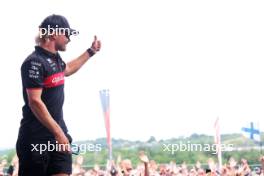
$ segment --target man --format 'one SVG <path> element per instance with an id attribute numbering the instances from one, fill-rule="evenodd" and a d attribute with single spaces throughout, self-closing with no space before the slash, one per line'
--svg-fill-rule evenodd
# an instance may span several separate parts
<path id="1" fill-rule="evenodd" d="M 60 15 L 51 15 L 43 20 L 39 27 L 39 35 L 36 40 L 37 44 L 35 51 L 26 58 L 21 67 L 21 72 L 23 88 L 23 96 L 25 104 L 23 107 L 23 114 L 16 147 L 19 160 L 19 176 L 67 176 L 71 174 L 72 170 L 72 162 L 70 146 L 71 139 L 64 121 L 62 108 L 64 100 L 64 76 L 69 76 L 76 72 L 85 62 L 100 50 L 101 44 L 99 40 L 95 37 L 91 47 L 75 59 L 65 64 L 57 51 L 66 51 L 66 46 L 70 40 L 70 36 L 79 33 L 71 28 L 66 18 Z"/>
<path id="2" fill-rule="evenodd" d="M 138 175 L 149 176 L 149 168 L 148 166 L 149 160 L 147 156 L 144 152 L 145 151 L 140 151 L 139 153 L 139 157 L 140 161 L 144 164 L 144 166 L 143 170 L 137 169 L 139 170 L 133 170 L 133 166 L 132 165 L 131 160 L 127 159 L 122 160 L 120 164 L 121 173 L 118 174 L 121 176 L 133 176 Z"/>

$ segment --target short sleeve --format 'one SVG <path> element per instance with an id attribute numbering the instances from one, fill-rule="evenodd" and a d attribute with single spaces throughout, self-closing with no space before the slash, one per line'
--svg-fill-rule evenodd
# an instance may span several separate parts
<path id="1" fill-rule="evenodd" d="M 34 60 L 28 60 L 24 62 L 21 68 L 21 72 L 23 85 L 26 89 L 31 88 L 42 88 L 44 85 L 44 66 L 40 61 Z"/>

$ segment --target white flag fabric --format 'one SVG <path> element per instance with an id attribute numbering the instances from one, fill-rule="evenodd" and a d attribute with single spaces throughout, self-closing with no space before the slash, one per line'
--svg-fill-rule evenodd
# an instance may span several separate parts
<path id="1" fill-rule="evenodd" d="M 250 139 L 252 139 L 252 140 L 260 142 L 260 132 L 259 125 L 256 123 L 250 122 L 250 123 L 243 127 L 242 128 L 243 135 Z"/>
<path id="2" fill-rule="evenodd" d="M 215 136 L 214 140 L 216 141 L 214 141 L 217 147 L 216 146 L 216 150 L 218 158 L 218 169 L 220 173 L 222 169 L 222 158 L 221 143 L 221 138 L 220 129 L 220 125 L 219 118 L 217 118 L 214 125 L 215 132 Z"/>

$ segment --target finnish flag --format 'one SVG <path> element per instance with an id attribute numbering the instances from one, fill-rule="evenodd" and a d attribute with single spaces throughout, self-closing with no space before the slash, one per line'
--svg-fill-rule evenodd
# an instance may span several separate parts
<path id="1" fill-rule="evenodd" d="M 243 134 L 247 137 L 253 140 L 260 142 L 260 131 L 258 125 L 257 125 L 252 122 L 250 122 L 246 127 L 242 127 Z"/>

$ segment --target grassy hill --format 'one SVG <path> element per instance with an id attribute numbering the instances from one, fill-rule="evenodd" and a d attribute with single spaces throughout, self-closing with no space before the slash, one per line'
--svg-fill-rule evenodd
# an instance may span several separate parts
<path id="1" fill-rule="evenodd" d="M 131 159 L 133 163 L 138 163 L 138 151 L 144 150 L 148 154 L 149 158 L 155 160 L 160 163 L 169 163 L 170 161 L 174 161 L 177 163 L 181 163 L 185 161 L 187 163 L 193 164 L 198 160 L 203 163 L 207 162 L 208 158 L 212 158 L 216 160 L 216 155 L 214 141 L 214 137 L 202 134 L 193 134 L 188 137 L 182 137 L 167 139 L 163 139 L 158 141 L 152 136 L 146 141 L 132 141 L 121 139 L 112 139 L 113 155 L 115 159 L 119 156 L 123 158 L 127 158 Z M 226 162 L 231 156 L 239 160 L 242 158 L 246 158 L 250 163 L 257 163 L 262 151 L 259 149 L 260 144 L 253 141 L 245 137 L 240 134 L 225 134 L 221 136 L 221 140 L 223 145 L 227 146 L 231 145 L 233 147 L 227 149 L 223 151 L 223 161 Z M 79 145 L 83 156 L 85 157 L 85 164 L 95 164 L 93 163 L 105 164 L 108 154 L 106 140 L 105 138 L 99 138 L 95 140 L 77 141 L 79 142 L 74 143 Z M 10 162 L 12 157 L 15 153 L 14 149 L 0 151 L 0 160 L 6 158 Z M 262 140 L 264 136 L 262 132 Z"/>

